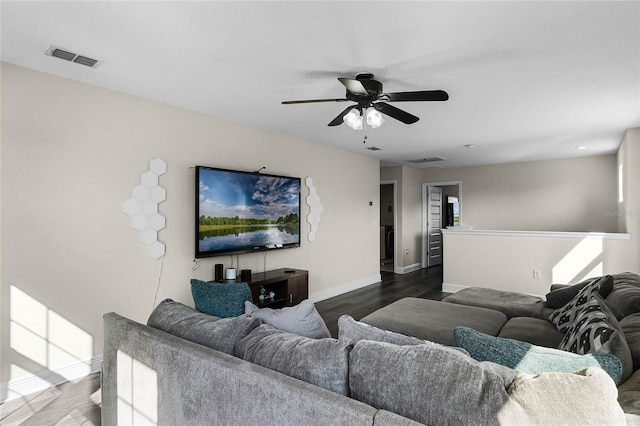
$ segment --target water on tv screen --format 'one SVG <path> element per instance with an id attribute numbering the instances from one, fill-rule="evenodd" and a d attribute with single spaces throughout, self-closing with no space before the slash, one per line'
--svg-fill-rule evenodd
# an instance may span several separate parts
<path id="1" fill-rule="evenodd" d="M 197 166 L 196 174 L 196 257 L 203 257 L 260 251 L 274 249 L 300 247 L 300 178 L 288 177 Z"/>

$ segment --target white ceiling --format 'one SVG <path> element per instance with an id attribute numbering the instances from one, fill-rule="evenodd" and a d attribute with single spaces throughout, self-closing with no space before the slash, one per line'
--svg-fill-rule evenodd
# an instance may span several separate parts
<path id="1" fill-rule="evenodd" d="M 438 156 L 445 158 L 438 167 L 455 167 L 616 153 L 625 128 L 640 127 L 640 5 L 639 1 L 525 1 L 329 2 L 325 1 L 255 2 L 91 2 L 71 1 L 19 2 L 1 1 L 1 57 L 3 61 L 289 135 L 381 158 L 383 165 L 403 164 L 407 160 Z M 344 125 L 328 128 L 327 124 L 347 106 L 343 103 L 280 105 L 283 100 L 344 97 L 344 89 L 336 77 L 353 77 L 360 72 L 371 72 L 384 83 L 386 92 L 443 89 L 451 95 L 448 102 L 393 103 L 421 119 L 410 126 L 390 118 L 377 130 L 355 131 Z M 44 55 L 51 44 L 104 62 L 94 69 Z M 363 149 L 372 145 L 382 150 L 373 152 Z M 468 144 L 478 145 L 474 150 L 463 147 Z"/>

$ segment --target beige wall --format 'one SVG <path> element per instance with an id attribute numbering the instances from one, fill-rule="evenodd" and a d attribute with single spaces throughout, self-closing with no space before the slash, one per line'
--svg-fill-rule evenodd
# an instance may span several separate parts
<path id="1" fill-rule="evenodd" d="M 215 262 L 230 266 L 230 257 L 202 259 L 198 270 L 193 270 L 194 165 L 205 165 L 251 171 L 266 165 L 266 172 L 313 179 L 325 210 L 314 243 L 305 240 L 310 225 L 302 221 L 302 248 L 239 256 L 240 267 L 259 271 L 287 266 L 310 270 L 310 293 L 319 295 L 354 284 L 363 285 L 379 281 L 378 248 L 379 208 L 368 204 L 379 197 L 379 162 L 372 158 L 249 127 L 3 63 L 2 68 L 2 177 L 1 365 L 1 383 L 31 372 L 55 369 L 68 362 L 102 353 L 102 314 L 114 311 L 138 321 L 146 321 L 155 302 L 168 298 L 191 304 L 189 278 L 212 279 Z M 166 256 L 161 261 L 150 258 L 120 207 L 155 156 L 167 161 L 168 172 L 160 177 L 160 185 L 167 190 L 167 198 L 158 208 L 166 218 L 166 228 L 159 232 L 159 240 L 166 245 Z M 46 357 L 54 345 L 67 345 L 68 356 Z M 32 338 L 32 349 L 22 348 L 12 339 L 18 335 Z M 63 343 L 65 331 L 84 343 L 82 349 L 74 348 L 73 341 Z M 30 309 L 36 312 L 31 321 L 18 314 Z M 302 218 L 308 214 L 308 207 L 302 202 Z M 309 194 L 303 184 L 301 199 Z M 56 317 L 59 330 L 52 329 Z"/>
<path id="2" fill-rule="evenodd" d="M 616 194 L 616 200 L 610 201 L 614 207 L 607 208 L 607 204 L 590 208 L 601 213 L 606 222 L 590 211 L 580 217 L 593 220 L 593 229 L 581 229 L 585 231 L 599 231 L 594 224 L 603 223 L 609 227 L 620 218 L 620 234 L 615 229 L 608 234 L 596 235 L 585 233 L 568 234 L 538 233 L 496 233 L 492 235 L 470 232 L 464 233 L 444 232 L 444 284 L 453 290 L 457 287 L 477 286 L 542 295 L 547 293 L 551 283 L 574 283 L 593 276 L 629 271 L 638 273 L 640 267 L 640 129 L 631 129 L 626 131 L 614 164 L 622 164 L 623 202 L 617 203 L 618 176 L 610 177 L 609 192 Z M 533 272 L 534 268 L 541 272 L 540 279 L 534 279 Z M 586 200 L 585 205 L 595 205 L 596 200 Z M 581 161 L 591 167 L 598 165 L 589 161 Z M 595 186 L 593 181 L 585 180 L 584 185 Z M 591 221 L 585 220 L 582 226 L 587 227 Z M 468 186 L 465 186 L 464 196 L 466 200 Z M 573 189 L 578 192 L 580 187 Z"/>
<path id="3" fill-rule="evenodd" d="M 421 261 L 422 206 L 421 183 L 452 182 L 461 182 L 462 194 L 460 199 L 462 222 L 477 229 L 515 230 L 617 232 L 619 219 L 608 213 L 617 209 L 616 190 L 617 176 L 616 155 L 608 155 L 582 158 L 451 169 L 416 169 L 404 167 L 381 168 L 381 179 L 398 180 L 398 214 L 401 256 L 401 267 L 408 267 Z"/>
<path id="4" fill-rule="evenodd" d="M 425 182 L 462 181 L 461 207 L 463 222 L 477 229 L 555 231 L 584 231 L 617 232 L 617 218 L 609 216 L 605 212 L 616 209 L 616 155 L 607 155 L 572 159 L 531 162 L 453 169 L 425 169 L 421 178 Z"/>

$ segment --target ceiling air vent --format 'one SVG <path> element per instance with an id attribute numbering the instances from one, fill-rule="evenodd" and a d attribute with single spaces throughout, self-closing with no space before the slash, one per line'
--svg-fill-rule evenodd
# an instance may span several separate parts
<path id="1" fill-rule="evenodd" d="M 411 160 L 407 160 L 407 162 L 415 164 L 434 163 L 434 162 L 445 161 L 445 158 L 439 157 L 426 157 L 428 158 L 423 158 Z"/>
<path id="2" fill-rule="evenodd" d="M 90 58 L 86 56 L 77 54 L 69 51 L 68 49 L 63 49 L 52 45 L 45 53 L 46 55 L 54 57 L 83 65 L 94 68 L 96 68 L 102 61 Z"/>
<path id="3" fill-rule="evenodd" d="M 365 149 L 372 151 L 378 151 L 382 149 L 374 146 L 370 146 L 372 147 L 366 147 Z"/>

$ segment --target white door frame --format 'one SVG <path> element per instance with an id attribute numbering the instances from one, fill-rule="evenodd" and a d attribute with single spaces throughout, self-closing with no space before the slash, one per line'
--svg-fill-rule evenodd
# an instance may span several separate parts
<path id="1" fill-rule="evenodd" d="M 463 212 L 462 203 L 462 181 L 447 181 L 445 182 L 430 182 L 422 184 L 422 254 L 421 258 L 422 258 L 421 264 L 422 268 L 427 268 L 428 238 L 427 233 L 428 225 L 427 221 L 428 207 L 428 186 L 434 186 L 436 187 L 458 185 L 460 212 L 460 223 L 462 223 L 462 216 Z M 441 254 L 444 255 L 444 250 Z M 445 202 L 443 199 L 443 205 Z"/>
<path id="2" fill-rule="evenodd" d="M 394 237 L 394 273 L 399 274 L 402 270 L 399 265 L 398 255 L 399 251 L 398 242 L 398 219 L 397 214 L 398 210 L 397 191 L 397 180 L 381 180 L 379 185 L 393 185 L 393 215 Z"/>

